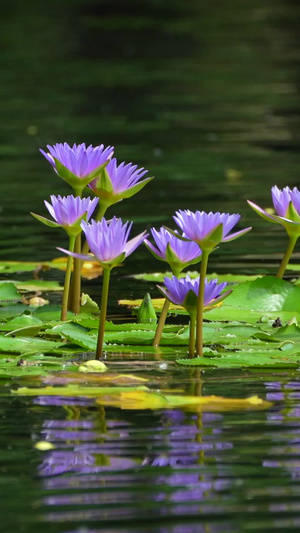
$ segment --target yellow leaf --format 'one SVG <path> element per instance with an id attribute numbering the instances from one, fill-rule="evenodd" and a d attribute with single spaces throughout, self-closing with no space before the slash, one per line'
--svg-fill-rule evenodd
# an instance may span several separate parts
<path id="1" fill-rule="evenodd" d="M 123 391 L 116 396 L 110 395 L 101 397 L 96 400 L 100 405 L 108 405 L 118 407 L 122 409 L 142 410 L 145 409 L 177 408 L 179 407 L 195 411 L 227 411 L 257 409 L 266 409 L 271 407 L 271 403 L 263 400 L 256 396 L 245 399 L 233 399 L 214 396 L 195 396 L 173 395 L 165 395 L 161 393 L 144 390 L 138 390 L 134 391 Z"/>
<path id="2" fill-rule="evenodd" d="M 120 299 L 122 300 L 118 300 L 118 304 L 126 306 L 132 308 L 130 307 L 139 308 L 143 301 L 142 299 L 129 300 L 131 299 Z M 152 302 L 154 309 L 160 311 L 162 308 L 164 304 L 165 300 L 165 298 L 153 298 Z M 182 306 L 176 305 L 172 303 L 170 303 L 170 305 L 169 309 L 172 310 L 182 310 L 183 308 Z M 213 306 L 209 306 L 205 307 L 205 310 L 207 310 L 219 307 L 223 304 L 223 302 L 219 302 L 219 303 Z"/>
<path id="3" fill-rule="evenodd" d="M 166 408 L 168 403 L 166 398 L 161 394 L 154 392 L 147 392 L 140 390 L 142 391 L 125 392 L 121 392 L 117 397 L 111 396 L 99 398 L 96 402 L 102 405 L 108 405 L 122 408 L 123 409 L 141 410 L 146 409 L 155 409 Z"/>
<path id="4" fill-rule="evenodd" d="M 102 275 L 103 271 L 102 267 L 96 262 L 90 261 L 85 261 L 84 260 L 81 274 L 83 278 L 88 279 L 92 279 L 96 278 L 101 275 Z M 60 270 L 66 270 L 67 261 L 67 257 L 59 257 L 54 259 L 49 264 L 49 265 Z"/>

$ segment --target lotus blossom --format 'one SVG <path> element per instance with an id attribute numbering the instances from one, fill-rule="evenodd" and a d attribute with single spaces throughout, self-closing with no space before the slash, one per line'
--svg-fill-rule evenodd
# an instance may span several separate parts
<path id="1" fill-rule="evenodd" d="M 49 220 L 46 218 L 36 214 L 32 213 L 33 216 L 46 225 L 53 227 L 61 227 L 66 230 L 69 235 L 76 235 L 81 232 L 80 222 L 84 219 L 89 220 L 98 202 L 97 198 L 92 199 L 88 198 L 73 197 L 73 194 L 65 197 L 52 195 L 50 196 L 51 202 L 45 201 L 45 205 L 54 221 Z"/>
<path id="2" fill-rule="evenodd" d="M 300 191 L 295 187 L 291 190 L 288 186 L 281 190 L 277 186 L 273 186 L 271 190 L 272 197 L 274 208 L 277 214 L 271 215 L 249 200 L 248 203 L 252 209 L 264 219 L 273 223 L 279 223 L 285 228 L 289 238 L 289 241 L 283 258 L 276 275 L 278 278 L 282 278 L 284 274 L 292 254 L 297 241 L 300 235 Z"/>
<path id="3" fill-rule="evenodd" d="M 199 292 L 200 276 L 194 279 L 187 275 L 185 278 L 178 279 L 176 276 L 168 277 L 163 278 L 165 287 L 159 287 L 160 291 L 173 303 L 181 306 L 187 309 L 188 312 L 194 311 L 195 312 L 197 308 L 197 301 Z M 209 281 L 205 278 L 204 301 L 204 306 L 211 306 L 223 300 L 231 291 L 221 294 L 227 285 L 227 282 L 219 283 L 217 279 Z"/>
<path id="4" fill-rule="evenodd" d="M 233 240 L 250 231 L 251 227 L 229 234 L 232 229 L 240 219 L 240 215 L 216 212 L 216 213 L 211 212 L 207 213 L 203 211 L 192 212 L 189 210 L 179 210 L 173 218 L 182 231 L 184 232 L 186 239 L 197 242 L 202 250 L 211 251 L 221 242 L 228 242 Z"/>
<path id="5" fill-rule="evenodd" d="M 171 278 L 166 277 L 164 280 L 165 287 L 157 286 L 168 300 L 177 305 L 184 307 L 190 315 L 189 340 L 189 355 L 194 357 L 195 348 L 196 315 L 198 315 L 199 294 L 202 288 L 204 293 L 203 298 L 201 298 L 202 307 L 214 305 L 228 296 L 231 292 L 231 290 L 224 293 L 221 293 L 228 284 L 224 282 L 219 284 L 217 278 L 207 282 L 207 279 L 201 280 L 201 276 L 195 279 L 191 279 L 188 275 L 184 278 L 178 279 L 175 275 Z M 200 330 L 201 334 L 201 342 L 200 351 L 198 351 L 199 347 L 197 345 L 197 351 L 198 355 L 203 355 L 202 322 L 203 322 L 201 314 L 201 326 Z"/>
<path id="6" fill-rule="evenodd" d="M 69 255 L 84 260 L 93 260 L 98 262 L 103 268 L 110 269 L 120 263 L 136 249 L 143 241 L 147 232 L 143 232 L 134 238 L 128 241 L 129 234 L 133 223 L 126 222 L 124 225 L 120 218 L 114 217 L 109 222 L 105 218 L 97 222 L 94 219 L 90 224 L 82 221 L 81 227 L 86 237 L 90 250 L 94 257 L 88 255 L 73 253 L 61 248 L 58 249 Z"/>
<path id="7" fill-rule="evenodd" d="M 129 198 L 141 190 L 153 178 L 149 177 L 141 181 L 140 180 L 148 171 L 143 168 L 138 168 L 138 166 L 131 163 L 126 164 L 123 162 L 118 165 L 116 158 L 112 158 L 99 176 L 89 183 L 89 186 L 100 200 L 108 206 L 120 201 L 125 198 Z"/>
<path id="8" fill-rule="evenodd" d="M 292 189 L 286 187 L 281 190 L 277 186 L 273 186 L 271 190 L 273 203 L 276 214 L 272 215 L 268 213 L 254 203 L 248 200 L 248 204 L 253 208 L 256 213 L 266 220 L 273 223 L 278 223 L 284 226 L 289 235 L 299 237 L 300 233 L 300 191 L 295 187 Z"/>
<path id="9" fill-rule="evenodd" d="M 184 241 L 177 237 L 178 232 L 174 231 L 175 235 L 163 227 L 158 231 L 153 228 L 151 230 L 152 236 L 155 242 L 154 246 L 148 239 L 144 241 L 150 252 L 158 259 L 167 262 L 171 266 L 173 273 L 178 275 L 184 268 L 192 264 L 198 263 L 201 259 L 201 251 L 196 243 L 188 241 Z"/>
<path id="10" fill-rule="evenodd" d="M 136 249 L 142 242 L 146 236 L 146 231 L 140 234 L 134 238 L 128 241 L 129 234 L 133 223 L 127 222 L 123 224 L 122 220 L 114 216 L 109 222 L 104 218 L 97 222 L 94 219 L 90 225 L 82 220 L 81 227 L 85 234 L 89 247 L 95 259 L 103 268 L 103 282 L 101 304 L 101 313 L 100 317 L 98 339 L 96 353 L 96 360 L 102 357 L 108 297 L 110 274 L 111 269 L 120 263 Z M 58 249 L 70 256 L 84 260 L 91 260 L 91 256 L 72 252 L 59 248 Z"/>
<path id="11" fill-rule="evenodd" d="M 103 144 L 95 147 L 91 145 L 87 147 L 85 143 L 79 144 L 73 144 L 72 148 L 68 143 L 58 143 L 52 146 L 47 144 L 48 152 L 40 149 L 40 151 L 52 166 L 58 175 L 68 182 L 78 193 L 82 191 L 85 186 L 93 179 L 100 174 L 103 168 L 108 162 L 112 156 L 114 148 L 109 146 L 106 149 Z"/>

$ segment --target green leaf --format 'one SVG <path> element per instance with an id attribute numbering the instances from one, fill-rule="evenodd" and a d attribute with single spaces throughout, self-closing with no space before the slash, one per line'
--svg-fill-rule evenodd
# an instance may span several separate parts
<path id="1" fill-rule="evenodd" d="M 62 337 L 65 338 L 74 344 L 78 345 L 86 350 L 90 350 L 95 351 L 97 344 L 97 339 L 93 339 L 92 337 L 88 335 L 87 331 L 82 327 L 76 324 L 63 323 L 56 326 L 51 330 L 47 330 L 47 333 L 53 333 L 58 334 Z"/>
<path id="2" fill-rule="evenodd" d="M 199 366 L 201 367 L 210 366 L 222 368 L 241 368 L 245 367 L 256 368 L 264 367 L 269 368 L 295 368 L 299 367 L 300 355 L 296 357 L 284 355 L 276 351 L 270 351 L 267 353 L 261 354 L 263 353 L 228 352 L 212 357 L 199 357 L 192 359 L 180 359 L 176 360 L 176 363 L 187 366 Z"/>
<path id="3" fill-rule="evenodd" d="M 30 309 L 27 305 L 19 303 L 18 304 L 7 306 L 0 307 L 0 320 L 5 320 L 12 317 L 15 317 L 22 314 Z"/>
<path id="4" fill-rule="evenodd" d="M 29 292 L 38 291 L 46 291 L 48 292 L 53 291 L 57 292 L 63 290 L 63 287 L 59 282 L 55 281 L 32 280 L 27 280 L 29 281 L 14 281 L 15 284 L 18 289 L 22 291 L 31 291 Z"/>
<path id="5" fill-rule="evenodd" d="M 88 294 L 82 293 L 81 300 L 80 312 L 88 313 L 92 314 L 95 313 L 99 313 L 99 307 L 98 305 Z"/>
<path id="6" fill-rule="evenodd" d="M 35 271 L 40 265 L 40 263 L 32 262 L 28 262 L 8 261 L 1 261 L 0 264 L 0 273 L 3 274 L 9 274 L 19 272 L 31 271 Z"/>
<path id="7" fill-rule="evenodd" d="M 283 311 L 300 312 L 300 288 L 294 286 L 290 283 L 272 276 L 266 277 L 244 283 L 234 288 L 233 292 L 227 299 L 222 308 L 230 308 L 260 311 L 262 313 Z"/>
<path id="8" fill-rule="evenodd" d="M 53 321 L 60 321 L 61 319 L 61 308 L 60 306 L 50 305 L 47 305 L 36 308 L 34 311 L 34 316 L 46 322 Z M 71 320 L 74 316 L 73 312 L 68 311 L 67 316 L 67 320 Z"/>
<path id="9" fill-rule="evenodd" d="M 12 331 L 34 326 L 38 326 L 41 327 L 43 323 L 40 319 L 32 315 L 31 315 L 23 314 L 25 315 L 17 316 L 3 324 L 0 324 L 0 331 L 12 332 Z"/>
<path id="10" fill-rule="evenodd" d="M 21 297 L 21 296 L 13 282 L 9 282 L 3 281 L 1 282 L 0 283 L 0 305 L 13 301 L 17 301 L 16 302 L 20 301 Z"/>
<path id="11" fill-rule="evenodd" d="M 41 354 L 30 356 L 14 356 L 8 359 L 7 357 L 0 359 L 0 379 L 23 378 L 34 376 L 46 376 L 52 371 L 57 371 L 65 369 L 71 371 L 76 368 L 73 363 L 62 357 L 45 356 Z"/>
<path id="12" fill-rule="evenodd" d="M 49 352 L 60 347 L 65 347 L 64 343 L 59 343 L 38 338 L 24 337 L 19 337 L 13 338 L 8 336 L 0 335 L 0 351 L 6 353 L 11 352 L 18 353 L 41 352 Z"/>

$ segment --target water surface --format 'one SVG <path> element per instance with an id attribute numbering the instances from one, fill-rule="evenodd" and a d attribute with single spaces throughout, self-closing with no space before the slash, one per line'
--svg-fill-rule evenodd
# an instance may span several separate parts
<path id="1" fill-rule="evenodd" d="M 60 141 L 115 145 L 117 158 L 143 165 L 155 179 L 138 196 L 119 204 L 110 212 L 135 221 L 135 231 L 171 223 L 175 209 L 217 210 L 242 213 L 241 228 L 253 224 L 253 231 L 242 239 L 223 246 L 211 256 L 210 272 L 275 272 L 287 239 L 282 229 L 262 221 L 246 206 L 247 197 L 265 207 L 270 206 L 270 186 L 299 186 L 299 30 L 300 6 L 292 1 L 262 0 L 209 3 L 200 1 L 89 1 L 70 0 L 50 2 L 3 2 L 1 36 L 2 79 L 0 89 L 1 134 L 0 233 L 2 259 L 47 260 L 56 256 L 55 246 L 66 246 L 64 235 L 38 224 L 28 212 L 46 213 L 42 202 L 52 194 L 70 194 L 67 184 L 58 179 L 37 149 Z M 202 375 L 203 393 L 245 398 L 256 393 L 275 402 L 268 411 L 199 413 L 173 410 L 135 412 L 102 407 L 87 399 L 14 398 L 9 391 L 20 383 L 1 385 L 1 490 L 5 511 L 2 521 L 5 532 L 87 533 L 141 531 L 173 533 L 299 530 L 299 372 L 220 372 L 211 370 Z M 115 312 L 117 298 L 156 294 L 156 286 L 124 278 L 131 272 L 153 271 L 163 268 L 142 248 L 112 275 L 110 312 Z M 158 363 L 146 365 L 110 358 L 114 369 L 152 376 L 151 387 L 182 387 L 186 394 L 193 391 L 196 383 L 188 370 L 179 369 L 169 362 L 166 368 Z M 85 282 L 84 289 L 99 301 L 99 279 Z M 40 439 L 54 443 L 55 449 L 42 453 L 33 447 Z M 60 272 L 43 273 L 45 279 L 62 279 Z"/>

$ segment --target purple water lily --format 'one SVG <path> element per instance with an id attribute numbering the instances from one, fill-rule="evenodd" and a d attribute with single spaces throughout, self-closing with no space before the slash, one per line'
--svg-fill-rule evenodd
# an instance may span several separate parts
<path id="1" fill-rule="evenodd" d="M 202 250 L 202 256 L 200 272 L 200 283 L 198 296 L 197 313 L 197 355 L 203 356 L 203 313 L 205 302 L 205 282 L 208 260 L 210 253 L 222 242 L 229 242 L 243 235 L 252 229 L 249 227 L 234 233 L 230 233 L 233 228 L 240 219 L 240 214 L 217 213 L 200 211 L 192 212 L 188 210 L 183 211 L 179 210 L 173 218 L 185 235 L 181 237 L 196 242 Z"/>
<path id="2" fill-rule="evenodd" d="M 284 226 L 289 234 L 297 233 L 295 234 L 300 235 L 300 191 L 295 187 L 292 189 L 286 187 L 281 190 L 276 186 L 272 186 L 271 193 L 274 207 L 276 214 L 270 214 L 252 202 L 248 200 L 248 204 L 263 218 L 270 222 L 278 223 Z"/>
<path id="3" fill-rule="evenodd" d="M 121 219 L 114 217 L 109 222 L 104 218 L 97 222 L 94 219 L 91 224 L 86 223 L 83 221 L 81 225 L 94 258 L 103 268 L 103 281 L 101 305 L 101 312 L 99 326 L 99 330 L 96 354 L 96 358 L 100 359 L 102 356 L 107 308 L 110 273 L 111 269 L 120 263 L 136 249 L 143 241 L 146 236 L 146 231 L 140 234 L 134 238 L 128 241 L 129 234 L 133 223 L 126 222 L 124 225 Z M 91 256 L 72 252 L 64 249 L 57 248 L 72 257 L 84 260 L 91 260 Z"/>
<path id="4" fill-rule="evenodd" d="M 51 227 L 60 227 L 66 230 L 69 237 L 69 255 L 67 263 L 64 286 L 61 314 L 61 320 L 65 320 L 67 316 L 67 307 L 69 295 L 70 282 L 72 267 L 72 252 L 74 251 L 75 241 L 80 235 L 81 231 L 80 223 L 90 218 L 98 202 L 98 198 L 93 198 L 95 199 L 75 197 L 72 195 L 65 197 L 51 195 L 50 200 L 51 198 L 51 204 L 45 200 L 45 205 L 54 221 L 48 219 L 34 213 L 31 213 L 34 217 L 44 224 Z"/>
<path id="5" fill-rule="evenodd" d="M 228 283 L 224 282 L 219 284 L 217 278 L 210 281 L 205 280 L 201 284 L 201 279 L 200 277 L 192 279 L 188 275 L 184 278 L 178 279 L 175 275 L 171 278 L 166 277 L 164 280 L 165 287 L 158 287 L 165 297 L 174 304 L 184 307 L 190 315 L 189 340 L 189 355 L 193 356 L 195 352 L 195 331 L 197 310 L 199 299 L 199 294 L 202 286 L 204 290 L 203 298 L 201 298 L 201 302 L 203 302 L 203 307 L 211 306 L 219 302 L 228 296 L 232 290 L 222 293 Z M 201 353 L 198 352 L 198 355 L 202 355 L 203 347 L 203 341 L 201 338 Z M 201 317 L 201 326 L 202 324 L 202 315 Z"/>
<path id="6" fill-rule="evenodd" d="M 85 143 L 79 144 L 78 145 L 74 143 L 72 147 L 67 143 L 58 143 L 52 146 L 47 145 L 49 152 L 47 154 L 44 150 L 40 149 L 40 151 L 53 167 L 57 173 L 56 159 L 71 172 L 79 178 L 83 178 L 92 172 L 108 160 L 112 156 L 114 148 L 109 146 L 106 149 L 103 144 L 94 147 L 90 144 L 87 148 Z"/>
<path id="7" fill-rule="evenodd" d="M 47 144 L 48 152 L 40 149 L 40 151 L 51 165 L 59 176 L 69 183 L 80 196 L 83 189 L 93 178 L 97 177 L 112 156 L 114 148 L 109 146 L 105 148 L 103 144 L 95 147 L 91 145 L 87 147 L 85 143 L 79 144 L 75 144 L 71 147 L 68 143 L 58 143 L 52 146 Z"/>
<path id="8" fill-rule="evenodd" d="M 94 257 L 87 255 L 72 253 L 66 250 L 59 248 L 63 252 L 83 260 L 93 260 L 99 262 L 103 268 L 111 268 L 121 262 L 135 250 L 143 241 L 147 232 L 143 232 L 134 238 L 128 241 L 129 234 L 133 223 L 126 222 L 124 225 L 120 218 L 114 217 L 109 222 L 104 218 L 97 223 L 94 219 L 90 224 L 82 221 L 81 227 L 86 237 L 90 250 Z"/>
<path id="9" fill-rule="evenodd" d="M 214 248 L 221 242 L 228 242 L 233 240 L 250 231 L 250 227 L 231 234 L 229 234 L 232 229 L 240 219 L 240 215 L 216 212 L 216 213 L 211 212 L 207 213 L 203 211 L 192 212 L 189 210 L 180 210 L 176 212 L 176 216 L 173 217 L 176 223 L 184 233 L 187 239 L 198 243 L 202 250 L 206 249 L 210 251 Z"/>
<path id="10" fill-rule="evenodd" d="M 295 187 L 292 189 L 286 187 L 281 190 L 277 186 L 273 186 L 271 192 L 274 208 L 277 214 L 271 214 L 254 203 L 248 200 L 248 203 L 253 210 L 264 219 L 270 222 L 280 224 L 286 229 L 289 239 L 288 245 L 280 266 L 276 275 L 278 278 L 282 278 L 288 264 L 296 243 L 300 235 L 300 191 Z"/>
<path id="11" fill-rule="evenodd" d="M 61 227 L 65 229 L 69 235 L 76 235 L 81 232 L 80 222 L 84 219 L 89 220 L 98 202 L 97 198 L 92 199 L 88 198 L 73 197 L 73 194 L 65 197 L 52 195 L 50 197 L 51 203 L 44 201 L 45 205 L 54 221 L 49 220 L 46 218 L 32 213 L 33 216 L 46 225 L 53 227 Z"/>
<path id="12" fill-rule="evenodd" d="M 173 303 L 186 308 L 190 312 L 193 307 L 196 312 L 197 304 L 197 300 L 199 291 L 200 277 L 193 279 L 188 276 L 178 279 L 175 275 L 171 278 L 167 277 L 164 278 L 164 283 L 165 287 L 159 287 L 162 293 Z M 227 282 L 219 283 L 217 279 L 209 281 L 205 278 L 204 303 L 205 306 L 210 306 L 224 299 L 231 291 L 221 294 L 227 285 Z"/>
<path id="13" fill-rule="evenodd" d="M 72 195 L 65 197 L 51 195 L 50 197 L 52 205 L 46 201 L 44 202 L 50 214 L 57 223 L 62 226 L 70 226 L 74 224 L 86 213 L 87 220 L 89 220 L 98 202 L 97 198 L 92 199 L 76 197 Z"/>
<path id="14" fill-rule="evenodd" d="M 131 197 L 144 187 L 144 186 L 154 178 L 149 177 L 141 181 L 141 179 L 148 171 L 143 168 L 138 168 L 138 166 L 131 163 L 126 164 L 124 161 L 118 165 L 115 157 L 108 162 L 101 175 L 88 184 L 89 186 L 100 199 L 103 202 L 108 206 L 113 204 L 125 198 Z"/>
<path id="15" fill-rule="evenodd" d="M 144 242 L 151 253 L 158 259 L 167 262 L 171 267 L 174 274 L 177 275 L 186 267 L 192 264 L 198 263 L 201 259 L 201 251 L 196 243 L 188 241 L 181 240 L 162 226 L 158 232 L 155 228 L 151 228 L 151 233 L 156 245 L 153 245 L 147 238 Z"/>

